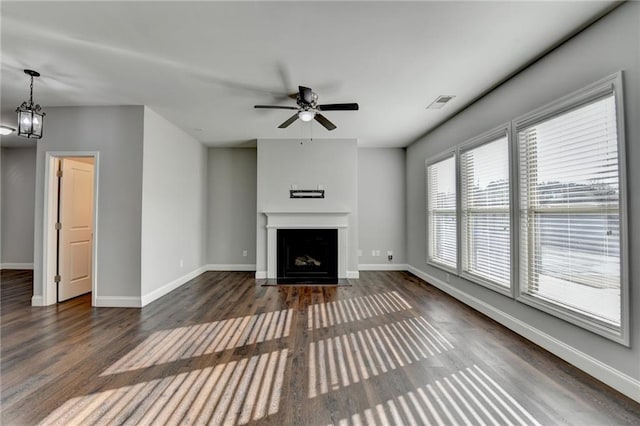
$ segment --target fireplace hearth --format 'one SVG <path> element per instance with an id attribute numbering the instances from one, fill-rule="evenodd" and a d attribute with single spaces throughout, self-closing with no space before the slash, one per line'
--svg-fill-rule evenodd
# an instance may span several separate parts
<path id="1" fill-rule="evenodd" d="M 338 229 L 277 229 L 277 284 L 338 284 Z"/>

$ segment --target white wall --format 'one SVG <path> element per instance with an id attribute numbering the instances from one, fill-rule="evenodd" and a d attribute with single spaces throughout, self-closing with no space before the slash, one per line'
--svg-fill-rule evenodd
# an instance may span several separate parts
<path id="1" fill-rule="evenodd" d="M 409 262 L 414 271 L 468 303 L 518 331 L 595 376 L 640 401 L 640 328 L 638 318 L 640 311 L 640 268 L 635 260 L 640 256 L 640 168 L 636 167 L 640 160 L 640 22 L 640 3 L 628 2 L 600 21 L 494 91 L 474 105 L 407 149 L 407 190 Z M 631 349 L 623 346 L 462 279 L 452 277 L 450 286 L 445 283 L 445 273 L 426 264 L 425 187 L 425 159 L 483 132 L 620 70 L 624 70 L 624 83 L 630 224 L 629 245 L 631 296 Z"/>
<path id="2" fill-rule="evenodd" d="M 1 252 L 0 263 L 3 267 L 20 268 L 31 268 L 33 264 L 33 255 L 34 219 L 36 150 L 34 146 L 30 148 L 2 148 L 0 171 L 1 177 L 1 189 L 2 199 L 0 220 L 1 224 Z"/>
<path id="3" fill-rule="evenodd" d="M 402 269 L 406 263 L 406 184 L 405 149 L 395 149 L 361 148 L 358 152 L 358 177 L 359 249 L 363 252 L 359 259 L 360 269 Z M 389 261 L 387 255 L 388 250 L 393 252 L 393 260 Z M 372 250 L 380 250 L 380 256 L 372 256 Z"/>
<path id="4" fill-rule="evenodd" d="M 257 152 L 256 148 L 209 148 L 208 153 L 208 177 L 207 184 L 208 200 L 207 229 L 207 262 L 211 268 L 220 269 L 244 269 L 255 270 L 256 256 L 256 230 Z M 242 255 L 246 249 L 247 257 Z"/>
<path id="5" fill-rule="evenodd" d="M 357 141 L 353 139 L 316 139 L 302 142 L 298 139 L 259 139 L 257 153 L 257 202 L 256 269 L 258 273 L 266 271 L 266 217 L 262 212 L 267 211 L 290 212 L 346 211 L 350 212 L 348 223 L 348 236 L 347 273 L 357 274 L 358 268 L 357 248 L 358 240 L 358 195 L 357 180 L 358 156 Z M 297 189 L 317 189 L 318 185 L 323 185 L 325 190 L 325 199 L 289 199 L 290 185 L 297 185 Z"/>
<path id="6" fill-rule="evenodd" d="M 45 153 L 54 151 L 71 153 L 79 151 L 99 151 L 99 160 L 96 174 L 99 184 L 97 246 L 98 263 L 95 269 L 98 285 L 97 300 L 100 305 L 123 306 L 137 306 L 140 298 L 140 276 L 142 173 L 143 131 L 143 106 L 113 107 L 68 107 L 48 108 L 44 126 L 44 136 L 37 144 L 35 196 L 34 247 L 34 304 L 42 303 L 42 277 Z"/>
<path id="7" fill-rule="evenodd" d="M 167 293 L 202 272 L 205 259 L 206 245 L 206 149 L 196 140 L 147 107 L 144 107 L 144 125 L 142 175 L 142 181 L 141 260 L 141 284 L 142 306 Z"/>

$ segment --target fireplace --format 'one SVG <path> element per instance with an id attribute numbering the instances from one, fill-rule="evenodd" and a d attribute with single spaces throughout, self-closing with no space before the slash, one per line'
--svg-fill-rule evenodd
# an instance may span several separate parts
<path id="1" fill-rule="evenodd" d="M 305 283 L 338 284 L 338 229 L 277 229 L 277 284 Z"/>
<path id="2" fill-rule="evenodd" d="M 339 280 L 349 278 L 347 271 L 349 252 L 348 243 L 350 239 L 349 227 L 350 213 L 346 211 L 317 211 L 313 212 L 297 211 L 263 211 L 266 218 L 266 239 L 264 248 L 266 252 L 266 270 L 261 269 L 256 271 L 256 278 L 277 281 L 278 277 L 278 232 L 285 230 L 332 230 L 337 233 L 337 275 Z M 258 256 L 262 245 L 260 238 L 261 234 L 258 232 Z"/>

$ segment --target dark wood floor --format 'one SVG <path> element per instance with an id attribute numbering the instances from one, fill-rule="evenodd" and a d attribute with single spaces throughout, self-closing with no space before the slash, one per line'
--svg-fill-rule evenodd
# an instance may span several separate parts
<path id="1" fill-rule="evenodd" d="M 52 307 L 31 308 L 32 274 L 28 271 L 1 271 L 1 397 L 3 425 L 59 424 L 63 425 L 116 424 L 266 424 L 281 425 L 484 424 L 597 425 L 640 424 L 640 406 L 406 272 L 363 272 L 351 287 L 269 287 L 257 285 L 251 273 L 209 272 L 143 309 L 91 308 L 88 295 Z"/>

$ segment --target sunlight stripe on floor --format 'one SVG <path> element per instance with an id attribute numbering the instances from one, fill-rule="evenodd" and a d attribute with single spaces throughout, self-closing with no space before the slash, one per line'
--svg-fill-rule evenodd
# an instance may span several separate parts
<path id="1" fill-rule="evenodd" d="M 289 336 L 294 310 L 290 309 L 278 311 L 183 327 L 155 332 L 132 350 L 104 371 L 101 376 L 120 373 L 184 359 L 210 354 L 240 347 L 282 338 Z"/>
<path id="2" fill-rule="evenodd" d="M 202 369 L 198 369 L 162 378 L 70 399 L 41 422 L 40 425 L 92 425 L 159 424 L 168 425 L 191 424 L 245 424 L 278 413 L 284 376 L 289 350 L 284 349 Z"/>
<path id="3" fill-rule="evenodd" d="M 511 395 L 484 371 L 474 364 L 473 366 L 462 370 L 409 392 L 377 404 L 373 407 L 340 419 L 331 425 L 349 426 L 406 425 L 437 425 L 441 426 L 458 425 L 524 425 L 540 426 L 540 422 Z"/>
<path id="4" fill-rule="evenodd" d="M 370 318 L 404 310 L 411 309 L 411 306 L 395 291 L 390 292 L 379 293 L 353 298 L 313 304 L 308 306 L 307 314 L 308 330 L 329 327 Z"/>
<path id="5" fill-rule="evenodd" d="M 431 333 L 435 329 L 425 318 L 412 318 L 316 341 L 310 343 L 307 354 L 309 363 L 308 380 L 308 397 L 312 398 L 382 374 L 405 366 L 449 350 L 454 347 L 441 333 Z"/>

